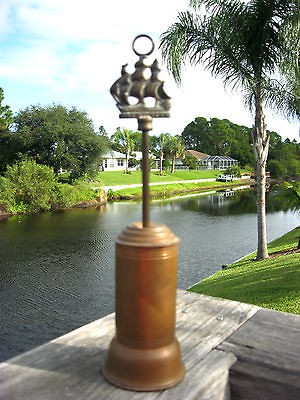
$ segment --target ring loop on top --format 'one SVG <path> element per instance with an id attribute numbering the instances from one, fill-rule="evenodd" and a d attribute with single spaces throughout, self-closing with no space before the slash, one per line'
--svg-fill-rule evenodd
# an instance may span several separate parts
<path id="1" fill-rule="evenodd" d="M 151 54 L 154 50 L 154 43 L 152 39 L 149 35 L 143 34 L 141 34 L 137 36 L 136 37 L 133 41 L 132 46 L 132 48 L 134 52 L 137 56 L 147 56 Z M 137 39 L 142 38 L 142 37 L 150 40 L 152 46 L 151 47 L 150 51 L 149 51 L 145 53 L 141 53 L 136 50 L 134 46 L 137 40 Z"/>

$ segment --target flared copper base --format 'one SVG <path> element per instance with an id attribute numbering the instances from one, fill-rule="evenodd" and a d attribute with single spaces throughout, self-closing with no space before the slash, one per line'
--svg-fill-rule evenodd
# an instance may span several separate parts
<path id="1" fill-rule="evenodd" d="M 116 242 L 116 333 L 110 345 L 106 362 L 103 371 L 104 376 L 113 384 L 126 389 L 138 391 L 153 391 L 166 389 L 175 385 L 183 379 L 185 371 L 181 358 L 180 347 L 175 335 L 176 299 L 177 275 L 178 238 L 164 225 L 153 224 L 149 227 L 143 227 L 141 223 L 135 223 L 130 225 L 121 233 Z"/>
<path id="2" fill-rule="evenodd" d="M 166 389 L 172 387 L 178 383 L 183 379 L 185 372 L 183 365 L 180 358 L 180 350 L 177 340 L 173 341 L 170 345 L 160 348 L 147 350 L 130 348 L 124 346 L 113 339 L 110 346 L 109 355 L 107 362 L 103 370 L 103 373 L 106 379 L 115 385 L 129 390 L 140 391 L 156 391 Z"/>

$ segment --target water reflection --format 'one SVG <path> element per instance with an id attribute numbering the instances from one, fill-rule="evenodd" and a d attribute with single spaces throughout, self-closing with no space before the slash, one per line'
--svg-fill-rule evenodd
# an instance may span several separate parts
<path id="1" fill-rule="evenodd" d="M 0 311 L 1 319 L 0 342 L 0 360 L 3 360 L 114 311 L 114 240 L 123 228 L 132 221 L 141 221 L 141 204 L 129 202 L 110 204 L 97 210 L 74 210 L 70 212 L 52 213 L 21 217 L 14 217 L 0 223 Z M 185 288 L 210 275 L 222 266 L 254 250 L 256 246 L 256 217 L 255 194 L 248 191 L 241 191 L 230 197 L 221 196 L 217 194 L 209 196 L 196 196 L 163 201 L 153 201 L 151 207 L 151 220 L 167 225 L 181 240 L 178 267 L 178 287 Z M 268 241 L 299 225 L 298 215 L 284 208 L 270 196 L 268 200 Z"/>
<path id="2" fill-rule="evenodd" d="M 235 191 L 233 195 L 228 196 L 221 191 L 212 196 L 208 196 L 188 199 L 181 204 L 182 208 L 188 210 L 192 210 L 198 212 L 205 213 L 209 215 L 215 215 L 219 216 L 226 215 L 239 215 L 247 213 L 251 214 L 256 213 L 256 197 L 254 192 L 249 190 L 246 191 L 243 190 L 239 191 Z"/>

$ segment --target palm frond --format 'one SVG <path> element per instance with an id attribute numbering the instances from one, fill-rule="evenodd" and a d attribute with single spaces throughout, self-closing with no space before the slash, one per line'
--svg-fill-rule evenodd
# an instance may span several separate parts
<path id="1" fill-rule="evenodd" d="M 165 32 L 161 36 L 160 49 L 161 47 L 163 59 L 167 62 L 167 67 L 172 73 L 176 81 L 180 83 L 181 75 L 181 68 L 193 45 L 193 40 L 199 29 L 197 22 L 189 11 L 179 13 L 177 21 Z"/>
<path id="2" fill-rule="evenodd" d="M 235 38 L 237 30 L 233 25 L 242 23 L 243 17 L 242 8 L 240 8 L 235 19 L 229 15 L 226 21 L 221 15 L 211 16 L 209 18 L 201 17 L 188 11 L 179 14 L 176 23 L 171 26 L 168 31 L 162 34 L 160 46 L 164 61 L 166 61 L 168 69 L 171 71 L 176 81 L 180 84 L 181 67 L 187 62 L 193 65 L 202 64 L 205 68 L 210 70 L 213 76 L 219 76 L 224 79 L 226 84 L 234 82 L 244 75 L 249 73 L 247 63 L 241 61 L 243 54 L 243 49 L 239 45 L 239 41 Z"/>
<path id="3" fill-rule="evenodd" d="M 239 0 L 190 0 L 191 11 L 184 12 L 179 14 L 177 20 L 161 37 L 161 46 L 163 57 L 176 81 L 180 82 L 182 64 L 188 63 L 194 65 L 201 64 L 211 72 L 213 76 L 222 78 L 224 85 L 242 89 L 248 107 L 253 104 L 258 87 L 268 106 L 273 105 L 286 113 L 299 115 L 299 79 L 300 21 L 299 0 L 251 0 L 247 2 Z M 284 89 L 273 83 L 272 79 L 278 70 L 284 81 Z"/>
<path id="4" fill-rule="evenodd" d="M 276 79 L 270 79 L 265 81 L 264 90 L 264 95 L 265 105 L 270 108 L 275 110 L 283 115 L 288 118 L 299 118 L 300 114 L 300 84 L 299 80 L 296 88 L 288 81 L 280 81 Z"/>

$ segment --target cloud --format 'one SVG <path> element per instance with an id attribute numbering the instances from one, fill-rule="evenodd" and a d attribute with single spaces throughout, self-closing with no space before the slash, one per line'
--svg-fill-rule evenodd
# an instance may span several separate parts
<path id="1" fill-rule="evenodd" d="M 0 35 L 1 35 L 5 33 L 9 30 L 9 26 L 8 22 L 9 16 L 10 7 L 9 0 L 4 0 L 1 2 L 0 15 Z"/>
<path id="2" fill-rule="evenodd" d="M 98 0 L 87 0 L 83 2 L 71 0 L 1 0 L 0 17 L 0 41 L 1 45 L 0 86 L 4 86 L 8 92 L 4 97 L 11 99 L 13 108 L 28 106 L 37 101 L 42 104 L 58 103 L 75 106 L 87 111 L 97 126 L 104 125 L 109 132 L 113 133 L 116 127 L 122 125 L 132 129 L 137 129 L 136 120 L 118 120 L 119 113 L 109 92 L 110 85 L 120 76 L 121 65 L 128 62 L 132 70 L 137 59 L 131 48 L 132 41 L 137 34 L 144 33 L 150 34 L 157 44 L 160 34 L 175 22 L 178 11 L 187 9 L 188 0 L 151 1 L 139 0 L 122 1 L 114 0 L 104 3 Z M 163 71 L 160 77 L 166 81 L 166 92 L 172 96 L 172 117 L 168 119 L 156 119 L 153 125 L 157 133 L 161 131 L 180 134 L 186 125 L 198 116 L 227 118 L 237 123 L 251 126 L 252 120 L 248 111 L 244 109 L 241 97 L 235 93 L 225 92 L 221 82 L 211 78 L 209 73 L 200 68 L 187 68 L 183 75 L 183 85 L 179 89 L 160 62 Z M 160 57 L 156 48 L 156 56 Z"/>
<path id="3" fill-rule="evenodd" d="M 155 0 L 150 1 L 142 0 L 132 0 L 128 2 L 113 0 L 104 3 L 98 0 L 87 0 L 83 2 L 71 0 L 4 0 L 4 19 L 8 17 L 9 10 L 14 12 L 14 19 L 18 26 L 29 34 L 57 41 L 75 41 L 79 42 L 101 40 L 118 40 L 122 37 L 135 35 L 145 31 L 154 33 L 161 32 L 165 29 L 174 21 L 179 8 L 185 9 L 187 5 L 186 0 L 167 1 Z"/>
<path id="4" fill-rule="evenodd" d="M 120 60 L 125 60 L 131 51 L 130 46 L 134 36 L 145 31 L 154 31 L 157 36 L 167 25 L 162 18 L 158 18 L 158 14 L 166 15 L 175 17 L 177 10 L 170 7 L 170 3 L 153 0 L 150 6 L 148 1 L 131 0 L 129 8 L 127 2 L 113 0 L 104 4 L 96 0 L 87 0 L 83 3 L 71 0 L 4 0 L 1 15 L 2 26 L 13 26 L 15 30 L 11 34 L 9 41 L 11 47 L 7 49 L 7 53 L 2 61 L 2 73 L 10 75 L 40 78 L 44 77 L 50 82 L 49 78 L 52 70 L 52 75 L 61 78 L 62 72 L 65 77 L 69 76 L 68 83 L 76 81 L 75 73 L 79 74 L 79 79 L 89 86 L 96 86 L 89 82 L 89 76 L 94 77 L 98 70 L 100 77 L 105 72 L 110 71 L 115 66 L 119 71 Z M 166 14 L 162 7 L 172 8 Z M 177 0 L 184 5 L 184 0 Z M 38 72 L 38 68 L 46 70 Z"/>

